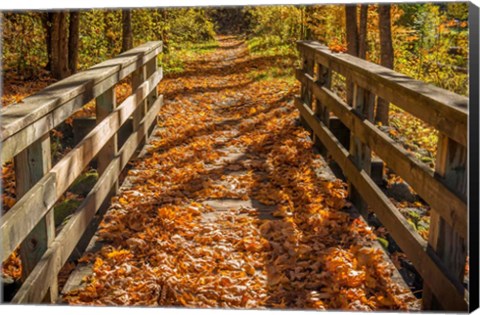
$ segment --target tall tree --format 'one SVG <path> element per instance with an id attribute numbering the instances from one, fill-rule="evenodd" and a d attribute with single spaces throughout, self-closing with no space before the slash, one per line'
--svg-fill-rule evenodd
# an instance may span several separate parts
<path id="1" fill-rule="evenodd" d="M 368 4 L 361 4 L 360 7 L 360 12 L 359 33 L 359 39 L 358 56 L 363 59 L 366 59 L 367 45 L 367 30 L 368 8 Z"/>
<path id="2" fill-rule="evenodd" d="M 68 50 L 68 56 L 69 70 L 72 75 L 77 72 L 78 59 L 79 39 L 79 11 L 74 11 L 70 13 L 69 29 Z"/>
<path id="3" fill-rule="evenodd" d="M 123 10 L 122 13 L 122 52 L 126 51 L 132 48 L 133 46 L 133 37 L 131 19 L 131 11 L 129 10 Z"/>
<path id="4" fill-rule="evenodd" d="M 69 75 L 68 62 L 68 45 L 67 22 L 67 12 L 55 12 L 51 14 L 51 27 L 50 31 L 51 31 L 50 37 L 51 41 L 50 45 L 51 53 L 51 57 L 50 70 L 53 76 L 57 79 L 61 79 L 66 77 Z"/>
<path id="5" fill-rule="evenodd" d="M 53 77 L 60 80 L 76 72 L 78 60 L 79 17 L 79 12 L 49 12 L 44 14 L 42 20 L 46 33 L 46 41 L 48 60 L 46 68 L 50 71 Z"/>
<path id="6" fill-rule="evenodd" d="M 357 18 L 357 4 L 351 5 L 345 5 L 345 9 L 347 44 L 347 53 L 354 56 L 358 56 L 358 41 Z M 346 85 L 346 91 L 347 105 L 348 103 L 351 107 L 353 103 L 353 85 L 350 80 L 347 80 Z"/>
<path id="7" fill-rule="evenodd" d="M 347 52 L 354 56 L 358 56 L 358 41 L 357 18 L 357 4 L 351 5 L 345 5 L 346 28 L 347 38 Z"/>
<path id="8" fill-rule="evenodd" d="M 380 44 L 380 61 L 381 65 L 391 69 L 393 69 L 394 63 L 394 55 L 392 42 L 391 25 L 391 4 L 379 4 L 379 22 Z M 388 116 L 389 108 L 389 103 L 383 99 L 379 99 L 378 101 L 376 114 L 375 121 L 383 124 L 384 125 L 388 125 L 389 115 Z"/>
<path id="9" fill-rule="evenodd" d="M 310 26 L 312 22 L 312 18 L 314 11 L 314 7 L 313 5 L 309 5 L 305 7 L 305 21 L 304 19 L 305 27 L 305 39 L 308 40 L 314 40 L 312 30 Z"/>

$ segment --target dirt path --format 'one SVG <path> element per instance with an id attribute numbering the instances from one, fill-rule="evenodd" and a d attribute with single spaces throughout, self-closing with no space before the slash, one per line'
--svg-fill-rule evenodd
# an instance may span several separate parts
<path id="1" fill-rule="evenodd" d="M 285 65 L 280 57 L 251 57 L 242 41 L 232 38 L 220 38 L 220 48 L 188 63 L 184 73 L 166 78 L 160 87 L 166 101 L 159 115 L 159 126 L 141 158 L 136 161 L 119 196 L 114 199 L 97 235 L 100 248 L 85 255 L 82 261 L 94 271 L 80 287 L 63 296 L 69 304 L 142 305 L 209 307 L 332 309 L 376 310 L 381 309 L 408 309 L 411 295 L 391 280 L 391 264 L 386 263 L 381 251 L 374 244 L 375 236 L 362 220 L 348 214 L 344 184 L 322 169 L 326 166 L 312 151 L 306 132 L 296 125 L 297 113 L 291 100 L 298 89 L 291 81 L 269 75 L 268 68 Z"/>

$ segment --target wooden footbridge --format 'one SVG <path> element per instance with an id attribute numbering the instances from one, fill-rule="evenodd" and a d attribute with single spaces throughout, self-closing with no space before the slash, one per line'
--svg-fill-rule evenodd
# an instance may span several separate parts
<path id="1" fill-rule="evenodd" d="M 301 85 L 300 95 L 295 100 L 303 126 L 310 131 L 315 145 L 324 157 L 340 168 L 349 186 L 350 200 L 362 215 L 373 211 L 414 265 L 424 282 L 423 308 L 466 311 L 468 306 L 468 291 L 464 283 L 465 264 L 467 255 L 467 124 L 468 114 L 466 98 L 412 79 L 391 70 L 348 55 L 332 53 L 318 42 L 298 42 L 303 65 L 295 74 Z M 162 78 L 162 71 L 157 64 L 157 57 L 162 50 L 162 42 L 149 42 L 50 86 L 20 103 L 2 109 L 1 142 L 1 163 L 14 159 L 18 202 L 0 219 L 2 262 L 18 248 L 22 259 L 24 280 L 11 303 L 53 303 L 59 299 L 57 275 L 74 252 L 85 233 L 91 233 L 92 222 L 98 223 L 111 198 L 119 189 L 119 178 L 128 163 L 149 140 L 163 101 L 156 88 Z M 417 160 L 373 123 L 375 104 L 379 98 L 392 103 L 434 127 L 439 133 L 438 152 L 434 171 Z M 428 242 L 421 238 L 379 187 L 371 169 L 381 163 L 403 178 L 430 207 L 431 225 Z M 52 166 L 49 132 L 94 98 L 96 102 L 96 125 L 77 145 L 56 164 Z M 97 159 L 98 181 L 60 232 L 56 235 L 53 206 L 93 159 Z M 117 106 L 114 87 L 125 78 L 131 78 L 132 94 Z M 331 90 L 332 75 L 343 76 L 350 93 L 346 102 Z"/>

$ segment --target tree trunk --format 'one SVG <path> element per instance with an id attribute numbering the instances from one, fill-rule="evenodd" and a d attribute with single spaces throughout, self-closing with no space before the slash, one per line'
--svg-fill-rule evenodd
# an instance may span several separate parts
<path id="1" fill-rule="evenodd" d="M 351 5 L 345 5 L 346 30 L 347 40 L 347 53 L 354 56 L 358 56 L 358 41 L 357 18 L 357 4 Z M 347 79 L 346 84 L 346 100 L 348 105 L 351 106 L 353 105 L 353 85 L 351 80 Z"/>
<path id="2" fill-rule="evenodd" d="M 67 20 L 67 16 L 65 12 L 52 12 L 51 39 L 51 65 L 50 69 L 53 77 L 60 80 L 68 76 L 69 75 L 68 62 L 68 47 Z"/>
<path id="3" fill-rule="evenodd" d="M 313 37 L 311 26 L 312 21 L 311 21 L 313 14 L 314 7 L 311 5 L 307 5 L 305 11 L 305 26 L 306 30 L 305 31 L 306 35 L 305 36 L 306 40 L 311 40 L 315 39 Z"/>
<path id="4" fill-rule="evenodd" d="M 379 4 L 379 22 L 380 44 L 381 47 L 380 52 L 380 61 L 381 65 L 391 69 L 393 69 L 394 61 L 394 55 L 392 42 L 391 25 L 391 4 Z M 376 114 L 375 121 L 379 122 L 383 125 L 388 125 L 389 115 L 389 104 L 386 100 L 379 99 L 378 101 Z"/>
<path id="5" fill-rule="evenodd" d="M 357 19 L 357 15 L 356 11 L 357 7 L 355 3 L 352 5 L 345 5 L 346 26 L 347 40 L 347 53 L 348 53 L 354 56 L 358 56 L 358 42 Z"/>
<path id="6" fill-rule="evenodd" d="M 359 34 L 359 51 L 358 56 L 363 59 L 366 59 L 367 45 L 367 30 L 368 8 L 368 4 L 361 4 L 360 9 L 360 13 Z"/>
<path id="7" fill-rule="evenodd" d="M 123 10 L 122 13 L 122 52 L 126 51 L 132 48 L 133 46 L 133 36 L 131 22 L 131 11 L 129 10 Z"/>
<path id="8" fill-rule="evenodd" d="M 81 14 L 78 11 L 74 12 L 70 12 L 69 36 L 68 41 L 68 60 L 70 73 L 73 74 L 77 72 L 78 59 L 79 39 L 79 14 Z"/>

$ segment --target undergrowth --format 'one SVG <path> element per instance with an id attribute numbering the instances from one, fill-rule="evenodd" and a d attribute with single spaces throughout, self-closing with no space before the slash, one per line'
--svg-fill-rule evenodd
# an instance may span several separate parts
<path id="1" fill-rule="evenodd" d="M 160 60 L 160 64 L 163 68 L 164 74 L 175 73 L 180 73 L 184 71 L 185 60 L 188 60 L 199 54 L 205 54 L 213 52 L 219 45 L 215 38 L 213 40 L 197 43 L 186 43 L 182 45 L 174 45 L 170 46 L 166 52 L 165 51 L 159 56 Z"/>

